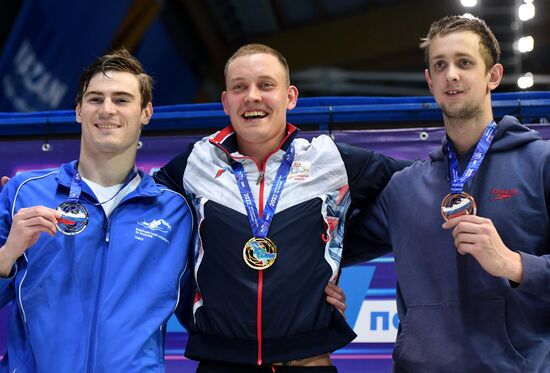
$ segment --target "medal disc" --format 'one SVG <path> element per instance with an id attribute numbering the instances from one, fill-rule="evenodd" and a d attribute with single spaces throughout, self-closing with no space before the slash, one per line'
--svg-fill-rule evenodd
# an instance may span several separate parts
<path id="1" fill-rule="evenodd" d="M 443 200 L 441 204 L 441 213 L 445 221 L 449 220 L 456 217 L 463 215 L 476 215 L 476 203 L 474 198 L 470 195 L 464 192 L 457 194 L 448 194 Z"/>
<path id="2" fill-rule="evenodd" d="M 273 265 L 277 257 L 277 249 L 274 243 L 268 238 L 262 238 L 252 237 L 245 245 L 243 251 L 243 258 L 246 264 L 253 269 L 258 270 L 263 270 L 268 268 Z"/>
<path id="3" fill-rule="evenodd" d="M 77 202 L 64 202 L 58 206 L 57 210 L 61 213 L 61 217 L 58 218 L 56 224 L 57 230 L 66 235 L 74 235 L 78 234 L 84 230 L 88 223 L 88 211 L 83 205 Z"/>

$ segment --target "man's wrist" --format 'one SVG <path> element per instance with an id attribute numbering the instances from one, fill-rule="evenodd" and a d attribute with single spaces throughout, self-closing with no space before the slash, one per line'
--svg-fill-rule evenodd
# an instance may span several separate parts
<path id="1" fill-rule="evenodd" d="M 519 284 L 523 281 L 523 265 L 521 255 L 517 252 L 511 252 L 510 258 L 506 261 L 506 276 L 509 280 Z"/>
<path id="2" fill-rule="evenodd" d="M 17 258 L 13 258 L 8 254 L 6 250 L 5 245 L 0 246 L 0 277 L 4 277 L 5 278 L 9 277 L 12 271 L 15 262 L 16 262 Z"/>

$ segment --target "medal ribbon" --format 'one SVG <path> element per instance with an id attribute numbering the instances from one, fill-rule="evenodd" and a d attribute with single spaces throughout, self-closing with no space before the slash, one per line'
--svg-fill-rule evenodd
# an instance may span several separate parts
<path id="1" fill-rule="evenodd" d="M 274 216 L 276 208 L 289 173 L 294 159 L 294 147 L 292 143 L 289 149 L 284 155 L 281 163 L 279 167 L 265 207 L 263 211 L 263 216 L 260 217 L 246 176 L 246 172 L 241 163 L 236 161 L 232 162 L 231 166 L 234 172 L 237 183 L 247 214 L 254 237 L 263 238 L 267 237 L 270 225 Z"/>
<path id="2" fill-rule="evenodd" d="M 459 167 L 458 159 L 451 143 L 448 138 L 446 146 L 448 154 L 448 160 L 451 183 L 451 194 L 458 194 L 462 193 L 464 185 L 473 178 L 480 166 L 493 139 L 497 128 L 497 125 L 493 120 L 486 128 L 483 133 L 481 138 L 478 143 L 474 152 L 464 173 L 460 177 L 459 172 L 460 172 Z"/>
<path id="3" fill-rule="evenodd" d="M 79 203 L 82 187 L 82 179 L 77 169 L 75 169 L 75 173 L 71 181 L 69 196 L 66 202 L 74 203 Z M 93 205 L 101 205 L 108 202 L 114 198 L 119 194 L 121 190 L 125 188 L 136 175 L 137 171 L 135 165 L 132 171 L 128 175 L 119 189 L 112 197 L 105 201 L 96 203 L 90 203 Z"/>

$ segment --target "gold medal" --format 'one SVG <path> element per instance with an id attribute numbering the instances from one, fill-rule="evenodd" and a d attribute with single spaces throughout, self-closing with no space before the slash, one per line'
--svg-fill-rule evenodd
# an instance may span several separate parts
<path id="1" fill-rule="evenodd" d="M 467 193 L 463 192 L 457 194 L 450 194 L 446 195 L 441 204 L 441 213 L 445 221 L 449 220 L 456 217 L 463 215 L 476 215 L 476 204 L 475 200 L 472 196 Z"/>
<path id="2" fill-rule="evenodd" d="M 245 245 L 243 249 L 243 258 L 245 263 L 251 268 L 257 270 L 263 270 L 268 268 L 276 262 L 277 254 L 277 249 L 273 241 L 268 238 L 264 238 L 252 237 Z"/>

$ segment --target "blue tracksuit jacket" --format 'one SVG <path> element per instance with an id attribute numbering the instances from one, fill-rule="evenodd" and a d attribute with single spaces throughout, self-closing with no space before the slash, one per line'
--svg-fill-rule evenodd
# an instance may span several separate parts
<path id="1" fill-rule="evenodd" d="M 1 363 L 0 371 L 21 372 L 164 372 L 164 326 L 180 300 L 180 283 L 188 285 L 189 271 L 186 265 L 192 226 L 192 215 L 184 198 L 180 195 L 155 184 L 151 177 L 140 172 L 141 181 L 137 188 L 123 199 L 107 219 L 101 206 L 91 205 L 98 201 L 85 183 L 82 192 L 85 206 L 89 212 L 89 224 L 79 235 L 67 236 L 58 232 L 54 237 L 45 234 L 19 258 L 9 278 L 0 279 L 0 305 L 13 301 L 9 323 L 8 351 Z M 75 171 L 75 161 L 55 169 L 30 172 L 17 175 L 3 188 L 0 199 L 0 244 L 6 241 L 13 217 L 20 208 L 41 205 L 55 209 L 61 203 L 67 200 L 72 177 Z"/>

